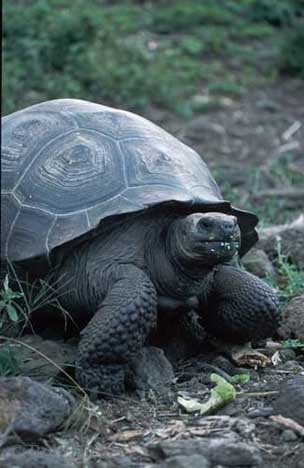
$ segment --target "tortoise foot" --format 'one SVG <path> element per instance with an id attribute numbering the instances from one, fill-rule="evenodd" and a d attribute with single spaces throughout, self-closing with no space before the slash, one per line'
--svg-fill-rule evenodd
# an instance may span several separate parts
<path id="1" fill-rule="evenodd" d="M 105 397 L 109 397 L 121 394 L 125 392 L 125 378 L 128 366 L 125 364 L 112 364 L 104 365 L 100 365 L 88 366 L 78 366 L 76 369 L 76 378 L 79 383 L 92 399 L 95 399 L 100 396 Z"/>

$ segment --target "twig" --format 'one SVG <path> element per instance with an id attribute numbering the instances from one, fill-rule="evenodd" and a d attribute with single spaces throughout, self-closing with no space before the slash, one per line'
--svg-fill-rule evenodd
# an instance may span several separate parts
<path id="1" fill-rule="evenodd" d="M 274 395 L 279 393 L 279 391 L 266 391 L 264 392 L 248 392 L 250 393 L 242 392 L 238 392 L 237 391 L 236 396 L 241 397 L 248 397 L 263 396 Z"/>
<path id="2" fill-rule="evenodd" d="M 281 415 L 276 415 L 269 418 L 278 423 L 298 433 L 299 434 L 304 437 L 304 427 L 293 420 L 294 419 L 284 417 Z"/>
<path id="3" fill-rule="evenodd" d="M 283 153 L 287 153 L 288 151 L 297 150 L 295 149 L 300 149 L 301 146 L 299 142 L 297 141 L 293 141 L 286 143 L 278 147 L 277 152 L 280 156 Z"/>
<path id="4" fill-rule="evenodd" d="M 301 123 L 300 121 L 296 121 L 287 129 L 286 129 L 282 135 L 282 139 L 286 141 L 287 141 L 300 129 L 302 124 Z"/>
<path id="5" fill-rule="evenodd" d="M 96 433 L 92 436 L 86 444 L 83 455 L 83 467 L 86 468 L 89 466 L 88 463 L 88 453 L 89 449 L 91 446 L 95 441 L 99 435 L 98 431 L 97 433 Z"/>

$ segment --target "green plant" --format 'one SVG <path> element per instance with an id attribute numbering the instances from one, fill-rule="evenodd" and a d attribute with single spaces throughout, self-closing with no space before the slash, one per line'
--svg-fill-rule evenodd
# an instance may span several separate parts
<path id="1" fill-rule="evenodd" d="M 253 0 L 249 7 L 249 17 L 253 20 L 251 21 L 260 22 L 264 21 L 271 24 L 275 26 L 281 26 L 288 25 L 292 24 L 296 16 L 298 10 L 297 7 L 299 2 L 296 0 Z"/>
<path id="2" fill-rule="evenodd" d="M 297 339 L 289 339 L 284 341 L 283 340 L 282 344 L 284 348 L 289 348 L 299 350 L 304 350 L 304 341 Z"/>
<path id="3" fill-rule="evenodd" d="M 280 251 L 280 245 L 278 245 L 278 271 L 281 278 L 280 285 L 281 290 L 281 294 L 284 299 L 289 299 L 298 294 L 304 292 L 304 272 L 297 269 L 295 265 L 289 262 L 286 256 L 282 255 Z"/>
<path id="4" fill-rule="evenodd" d="M 12 290 L 9 285 L 9 279 L 8 275 L 6 275 L 3 283 L 3 287 L 0 291 L 0 330 L 4 324 L 4 323 L 8 318 L 12 322 L 16 322 L 20 321 L 22 315 L 24 317 L 24 310 L 20 305 L 17 300 L 22 298 L 24 294 Z"/>
<path id="5" fill-rule="evenodd" d="M 300 21 L 295 28 L 286 34 L 286 39 L 282 47 L 279 62 L 279 67 L 281 72 L 293 76 L 297 76 L 304 79 L 304 21 Z M 304 4 L 303 7 L 304 10 Z"/>
<path id="6" fill-rule="evenodd" d="M 1 314 L 0 325 L 0 332 L 2 327 L 7 326 L 9 322 L 21 324 L 22 328 L 28 325 L 31 326 L 31 318 L 33 313 L 43 311 L 43 309 L 53 309 L 63 317 L 66 325 L 68 320 L 74 323 L 73 319 L 67 311 L 60 305 L 60 297 L 69 292 L 68 286 L 70 281 L 64 283 L 59 286 L 57 281 L 50 276 L 43 279 L 38 278 L 32 282 L 19 278 L 17 272 L 12 264 L 9 264 L 9 272 L 6 276 L 3 284 L 3 288 L 0 292 L 0 310 Z M 9 285 L 10 280 L 14 286 L 14 291 Z"/>
<path id="7" fill-rule="evenodd" d="M 21 372 L 16 353 L 13 352 L 9 344 L 3 344 L 5 345 L 0 345 L 0 377 L 3 377 L 16 376 L 21 374 Z"/>
<path id="8" fill-rule="evenodd" d="M 171 4 L 162 0 L 156 3 L 124 1 L 116 2 L 75 0 L 72 4 L 67 0 L 19 0 L 15 2 L 4 0 L 3 49 L 3 112 L 8 113 L 40 101 L 62 97 L 81 98 L 134 110 L 141 110 L 152 104 L 170 109 L 185 116 L 191 115 L 191 98 L 201 92 L 202 87 L 220 95 L 232 94 L 237 97 L 243 92 L 265 79 L 270 80 L 269 68 L 274 66 L 283 34 L 265 21 L 251 16 L 252 0 L 241 1 L 227 0 L 196 2 L 198 0 L 178 1 Z M 260 61 L 259 51 L 267 47 L 269 42 L 272 60 L 265 72 L 256 66 Z"/>

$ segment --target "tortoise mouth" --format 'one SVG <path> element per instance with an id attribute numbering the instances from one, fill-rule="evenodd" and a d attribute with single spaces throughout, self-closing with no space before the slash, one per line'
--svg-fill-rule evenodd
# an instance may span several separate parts
<path id="1" fill-rule="evenodd" d="M 204 256 L 216 257 L 220 258 L 221 257 L 231 257 L 239 250 L 240 246 L 240 241 L 239 237 L 234 239 L 223 239 L 219 240 L 215 239 L 209 240 L 201 240 L 196 242 L 194 248 L 195 252 L 200 254 L 204 254 Z"/>

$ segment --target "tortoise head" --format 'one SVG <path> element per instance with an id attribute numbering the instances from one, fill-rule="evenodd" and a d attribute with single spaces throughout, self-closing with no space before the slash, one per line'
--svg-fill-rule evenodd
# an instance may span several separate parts
<path id="1" fill-rule="evenodd" d="M 178 219 L 174 224 L 175 251 L 178 256 L 188 264 L 195 263 L 206 266 L 211 266 L 229 261 L 236 253 L 239 249 L 240 245 L 240 230 L 236 217 L 218 212 L 211 212 L 207 213 L 194 213 L 182 218 Z"/>

